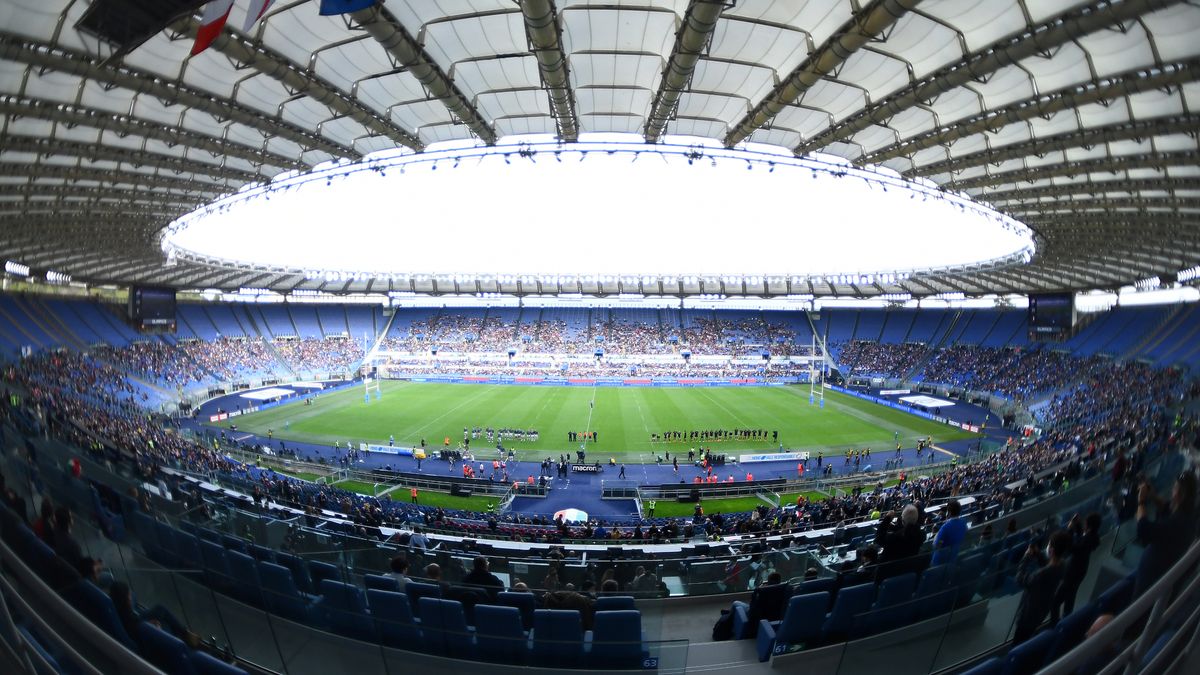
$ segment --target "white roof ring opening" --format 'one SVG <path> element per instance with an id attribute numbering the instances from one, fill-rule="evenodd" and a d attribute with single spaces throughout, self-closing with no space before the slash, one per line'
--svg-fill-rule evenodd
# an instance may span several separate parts
<path id="1" fill-rule="evenodd" d="M 995 269 L 1030 262 L 1035 252 L 1034 232 L 1027 226 L 979 202 L 885 170 L 858 169 L 836 158 L 796 157 L 780 148 L 732 149 L 703 144 L 602 141 L 559 143 L 530 141 L 493 146 L 413 153 L 379 153 L 356 163 L 343 162 L 284 178 L 225 197 L 175 220 L 161 232 L 160 243 L 168 258 L 237 269 L 296 272 L 317 280 L 375 279 L 565 277 L 597 281 L 647 277 L 682 279 L 718 276 L 751 280 L 782 277 L 849 283 L 894 283 L 915 276 Z"/>

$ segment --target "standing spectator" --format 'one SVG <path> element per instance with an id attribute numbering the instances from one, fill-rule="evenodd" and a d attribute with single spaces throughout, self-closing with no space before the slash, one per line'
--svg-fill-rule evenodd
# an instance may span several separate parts
<path id="1" fill-rule="evenodd" d="M 1068 526 L 1072 539 L 1070 555 L 1063 580 L 1056 594 L 1055 602 L 1051 612 L 1051 621 L 1057 623 L 1058 617 L 1072 613 L 1078 590 L 1088 571 L 1091 555 L 1099 546 L 1099 530 L 1101 523 L 1100 514 L 1093 512 L 1086 517 L 1086 525 L 1078 514 L 1074 515 Z"/>
<path id="2" fill-rule="evenodd" d="M 1137 538 L 1145 548 L 1136 572 L 1135 597 L 1143 592 L 1181 558 L 1195 537 L 1196 525 L 1194 518 L 1196 493 L 1196 476 L 1189 468 L 1181 474 L 1175 483 L 1169 502 L 1158 497 L 1150 483 L 1143 481 L 1138 490 L 1137 527 Z M 1157 504 L 1157 517 L 1152 520 L 1149 516 L 1149 506 L 1152 501 Z"/>
<path id="3" fill-rule="evenodd" d="M 1016 581 L 1024 590 L 1018 611 L 1013 640 L 1015 646 L 1031 638 L 1050 612 L 1057 590 L 1063 579 L 1065 571 L 1065 559 L 1071 549 L 1071 538 L 1067 532 L 1059 531 L 1050 536 L 1048 560 L 1038 548 L 1037 539 L 1031 542 L 1019 564 Z"/>

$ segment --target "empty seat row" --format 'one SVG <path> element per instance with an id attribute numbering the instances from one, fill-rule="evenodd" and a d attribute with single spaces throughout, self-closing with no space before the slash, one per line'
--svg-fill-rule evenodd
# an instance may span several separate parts
<path id="1" fill-rule="evenodd" d="M 788 601 L 782 619 L 778 621 L 760 620 L 757 630 L 757 650 L 760 661 L 766 661 L 773 654 L 880 633 L 946 613 L 973 600 L 977 576 L 983 565 L 983 559 L 966 558 L 953 565 L 939 565 L 928 568 L 920 575 L 910 572 L 886 578 L 879 584 L 865 583 L 834 590 L 835 579 L 814 580 L 801 585 Z M 745 606 L 737 606 L 734 611 L 740 614 L 734 621 L 747 621 Z M 962 581 L 967 591 L 958 585 Z"/>

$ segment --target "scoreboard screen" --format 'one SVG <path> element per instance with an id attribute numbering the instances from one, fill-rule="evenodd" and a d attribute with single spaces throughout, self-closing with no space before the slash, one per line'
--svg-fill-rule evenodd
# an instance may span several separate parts
<path id="1" fill-rule="evenodd" d="M 1056 333 L 1069 331 L 1073 327 L 1075 319 L 1074 297 L 1073 293 L 1055 293 L 1053 294 L 1033 294 L 1029 295 L 1028 316 L 1028 323 L 1030 330 L 1036 333 Z"/>
<path id="2" fill-rule="evenodd" d="M 176 324 L 176 290 L 169 288 L 135 286 L 130 289 L 128 314 L 131 322 L 140 328 L 159 327 L 173 330 Z"/>

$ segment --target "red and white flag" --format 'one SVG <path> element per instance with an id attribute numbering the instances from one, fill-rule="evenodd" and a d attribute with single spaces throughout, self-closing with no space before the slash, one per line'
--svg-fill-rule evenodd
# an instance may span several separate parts
<path id="1" fill-rule="evenodd" d="M 227 20 L 235 0 L 213 0 L 204 7 L 200 26 L 191 53 L 194 56 L 206 50 L 220 33 Z"/>
<path id="2" fill-rule="evenodd" d="M 246 18 L 244 23 L 243 32 L 249 33 L 257 22 L 263 17 L 273 4 L 274 0 L 250 0 L 250 5 L 247 12 Z"/>

